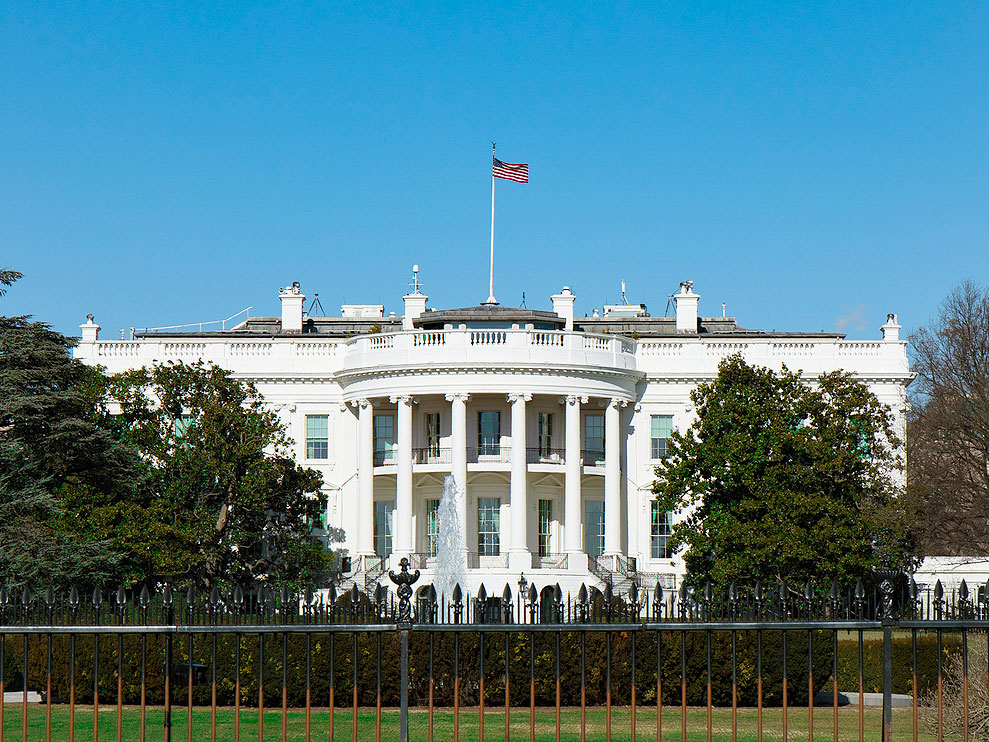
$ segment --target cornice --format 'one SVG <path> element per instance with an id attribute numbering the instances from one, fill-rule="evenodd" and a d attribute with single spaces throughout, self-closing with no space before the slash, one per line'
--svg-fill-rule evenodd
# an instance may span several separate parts
<path id="1" fill-rule="evenodd" d="M 334 375 L 337 381 L 343 385 L 366 379 L 379 378 L 393 378 L 413 376 L 456 375 L 467 373 L 482 375 L 497 373 L 516 375 L 536 375 L 543 376 L 564 374 L 569 376 L 592 377 L 606 377 L 637 381 L 645 379 L 645 372 L 633 369 L 623 369 L 605 366 L 575 366 L 564 364 L 536 364 L 535 365 L 480 363 L 468 365 L 446 364 L 441 365 L 389 366 L 378 366 L 336 371 Z"/>

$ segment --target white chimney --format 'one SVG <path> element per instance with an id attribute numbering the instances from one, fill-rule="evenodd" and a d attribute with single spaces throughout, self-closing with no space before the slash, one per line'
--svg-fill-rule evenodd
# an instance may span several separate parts
<path id="1" fill-rule="evenodd" d="M 79 326 L 81 331 L 81 343 L 97 343 L 100 326 L 94 322 L 94 315 L 90 313 L 91 314 L 87 314 L 87 322 Z"/>
<path id="2" fill-rule="evenodd" d="M 569 332 L 573 331 L 574 306 L 575 296 L 571 291 L 569 287 L 564 286 L 560 294 L 551 296 L 553 307 L 553 311 L 559 316 L 565 320 L 565 330 Z"/>
<path id="3" fill-rule="evenodd" d="M 682 281 L 680 285 L 680 292 L 673 297 L 675 303 L 676 317 L 676 329 L 678 333 L 696 333 L 698 329 L 698 302 L 700 297 L 693 292 L 693 281 Z"/>
<path id="4" fill-rule="evenodd" d="M 413 279 L 410 285 L 413 291 L 403 297 L 405 308 L 403 319 L 403 330 L 413 330 L 413 320 L 417 318 L 425 312 L 428 297 L 420 291 L 420 284 L 418 278 L 419 268 L 418 264 L 413 266 Z"/>
<path id="5" fill-rule="evenodd" d="M 303 324 L 303 311 L 305 296 L 301 293 L 299 281 L 295 281 L 288 287 L 280 289 L 279 296 L 282 306 L 281 329 L 283 333 L 288 332 L 301 333 Z"/>
<path id="6" fill-rule="evenodd" d="M 899 342 L 899 332 L 901 327 L 897 322 L 897 318 L 896 314 L 891 313 L 887 315 L 887 321 L 880 329 L 883 336 L 883 341 L 888 342 Z"/>

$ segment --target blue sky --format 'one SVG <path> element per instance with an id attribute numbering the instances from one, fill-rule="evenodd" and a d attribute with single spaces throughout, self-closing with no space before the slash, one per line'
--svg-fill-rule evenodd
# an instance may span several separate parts
<path id="1" fill-rule="evenodd" d="M 624 278 L 630 299 L 661 315 L 680 280 L 694 279 L 703 314 L 720 315 L 722 303 L 746 327 L 798 331 L 843 328 L 852 337 L 875 337 L 887 311 L 897 312 L 907 332 L 930 319 L 947 290 L 967 277 L 984 283 L 989 265 L 989 5 L 982 3 L 612 3 L 576 4 L 378 3 L 23 3 L 7 0 L 0 9 L 0 261 L 26 275 L 0 302 L 4 314 L 30 313 L 73 335 L 87 312 L 94 312 L 108 338 L 129 326 L 156 326 L 223 318 L 251 304 L 255 314 L 277 314 L 277 288 L 296 279 L 333 314 L 341 303 L 382 303 L 399 314 L 412 263 L 419 263 L 432 307 L 477 304 L 487 296 L 491 139 L 505 161 L 531 163 L 529 185 L 498 181 L 495 294 L 503 304 L 549 309 L 549 296 L 566 283 L 577 293 L 577 314 L 616 300 Z"/>

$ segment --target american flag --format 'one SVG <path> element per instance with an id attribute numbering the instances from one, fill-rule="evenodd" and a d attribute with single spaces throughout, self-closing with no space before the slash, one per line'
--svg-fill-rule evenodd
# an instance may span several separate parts
<path id="1" fill-rule="evenodd" d="M 515 164 L 503 162 L 493 157 L 493 169 L 492 173 L 493 177 L 508 179 L 517 182 L 524 183 L 528 183 L 528 163 Z"/>

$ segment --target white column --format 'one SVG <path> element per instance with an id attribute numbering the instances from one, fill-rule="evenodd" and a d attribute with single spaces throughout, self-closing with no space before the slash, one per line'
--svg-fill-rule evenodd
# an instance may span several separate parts
<path id="1" fill-rule="evenodd" d="M 583 554 L 582 542 L 583 538 L 581 495 L 580 420 L 580 407 L 582 402 L 586 403 L 587 398 L 571 395 L 565 399 L 565 453 L 564 515 L 565 549 L 572 561 Z M 572 562 L 570 568 L 576 567 Z"/>
<path id="2" fill-rule="evenodd" d="M 413 397 L 406 395 L 392 397 L 392 401 L 397 402 L 397 447 L 396 510 L 394 542 L 394 552 L 398 557 L 407 556 L 413 551 L 412 516 L 412 492 L 413 488 L 412 465 L 412 413 Z"/>
<path id="3" fill-rule="evenodd" d="M 620 409 L 627 404 L 625 400 L 612 398 L 606 408 L 605 432 L 605 555 L 616 555 L 621 553 L 621 504 L 620 493 L 621 489 L 620 450 Z"/>
<path id="4" fill-rule="evenodd" d="M 458 490 L 458 506 L 461 525 L 466 539 L 469 530 L 467 526 L 467 448 L 466 405 L 469 395 L 465 393 L 446 394 L 446 400 L 451 402 L 451 472 Z M 470 549 L 468 540 L 468 551 Z"/>
<path id="5" fill-rule="evenodd" d="M 526 440 L 526 402 L 531 400 L 531 394 L 515 393 L 506 396 L 511 405 L 511 437 L 510 502 L 511 522 L 510 545 L 510 569 L 531 569 L 532 562 L 527 540 L 527 463 Z"/>
<path id="6" fill-rule="evenodd" d="M 369 399 L 359 399 L 354 402 L 358 407 L 359 444 L 358 449 L 358 496 L 357 519 L 356 550 L 359 555 L 370 555 L 374 553 L 373 542 L 373 409 Z"/>

